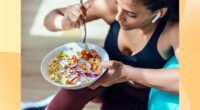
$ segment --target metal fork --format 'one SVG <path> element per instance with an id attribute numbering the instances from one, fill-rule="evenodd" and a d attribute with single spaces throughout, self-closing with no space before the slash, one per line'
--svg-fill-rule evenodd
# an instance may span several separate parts
<path id="1" fill-rule="evenodd" d="M 84 36 L 83 43 L 83 47 L 90 55 L 90 51 L 86 42 L 86 38 L 87 34 L 86 26 L 85 21 L 86 23 L 85 19 L 83 19 L 84 27 Z M 83 0 L 80 0 L 81 5 L 83 6 Z"/>

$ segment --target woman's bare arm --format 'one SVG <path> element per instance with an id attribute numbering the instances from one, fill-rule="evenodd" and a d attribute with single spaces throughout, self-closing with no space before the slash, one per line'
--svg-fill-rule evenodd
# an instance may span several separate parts
<path id="1" fill-rule="evenodd" d="M 125 70 L 125 73 L 129 74 L 128 75 L 127 77 L 131 80 L 135 81 L 141 84 L 145 85 L 149 87 L 153 87 L 158 89 L 173 93 L 178 93 L 179 91 L 179 70 L 178 68 L 170 69 L 151 69 L 135 68 L 127 66 Z M 179 59 L 179 28 L 178 24 L 173 24 L 175 25 L 171 25 L 171 28 L 169 33 L 170 41 L 171 44 L 170 44 L 173 48 L 175 55 L 178 61 Z M 136 74 L 131 74 L 131 73 L 135 73 Z"/>
<path id="2" fill-rule="evenodd" d="M 179 78 L 178 69 L 151 69 L 137 68 L 131 67 L 126 65 L 124 68 L 124 73 L 126 73 L 128 80 L 131 80 L 146 86 L 156 88 L 165 91 L 173 93 L 178 93 L 179 91 Z"/>
<path id="3" fill-rule="evenodd" d="M 105 20 L 107 23 L 111 23 L 114 19 L 115 13 L 116 13 L 116 9 L 115 0 L 89 0 L 83 4 L 87 9 L 88 7 L 86 14 L 85 18 L 84 18 L 86 22 L 87 22 L 101 18 Z M 47 29 L 51 31 L 59 31 L 66 30 L 72 28 L 74 28 L 73 23 L 73 22 L 75 23 L 73 20 L 66 20 L 65 18 L 65 22 L 71 22 L 69 23 L 65 23 L 66 27 L 69 27 L 65 29 L 61 28 L 57 28 L 55 25 L 55 22 L 57 18 L 61 18 L 65 16 L 69 11 L 72 11 L 69 9 L 68 10 L 66 9 L 71 7 L 73 6 L 71 5 L 64 8 L 59 8 L 51 11 L 45 18 L 44 24 Z M 63 24 L 62 22 L 62 26 L 63 28 Z M 68 12 L 66 12 L 67 10 Z M 77 28 L 76 26 L 75 28 Z M 76 23 L 77 24 L 77 21 Z M 79 24 L 80 26 L 80 23 Z"/>

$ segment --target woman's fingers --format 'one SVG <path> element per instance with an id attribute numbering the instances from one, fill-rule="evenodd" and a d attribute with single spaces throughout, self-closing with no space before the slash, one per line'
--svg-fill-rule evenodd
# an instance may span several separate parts
<path id="1" fill-rule="evenodd" d="M 91 4 L 86 4 L 84 5 L 85 9 L 85 15 L 86 17 L 86 13 L 91 6 Z"/>
<path id="2" fill-rule="evenodd" d="M 83 15 L 82 17 L 81 15 L 81 19 L 79 19 L 80 26 L 83 26 L 85 22 Z"/>
<path id="3" fill-rule="evenodd" d="M 88 9 L 92 6 L 89 4 L 85 4 L 83 5 L 77 5 L 74 7 L 78 10 L 79 10 L 80 13 L 85 17 L 87 14 Z"/>
<path id="4" fill-rule="evenodd" d="M 76 28 L 80 28 L 80 25 L 81 27 L 84 23 L 84 15 L 83 15 L 85 10 L 83 10 L 82 11 L 81 6 L 79 3 L 78 5 L 68 6 L 64 14 L 63 25 L 64 29 Z"/>
<path id="5" fill-rule="evenodd" d="M 111 75 L 116 71 L 113 69 L 109 69 L 108 72 L 109 75 Z"/>
<path id="6" fill-rule="evenodd" d="M 103 68 L 111 69 L 115 68 L 119 68 L 117 67 L 120 66 L 121 62 L 115 61 L 104 61 L 106 62 L 102 62 L 101 65 Z"/>
<path id="7" fill-rule="evenodd" d="M 99 88 L 97 87 L 101 86 L 102 80 L 102 78 L 101 78 L 98 80 L 88 88 L 94 89 Z"/>
<path id="8" fill-rule="evenodd" d="M 70 29 L 73 28 L 73 24 L 71 23 L 72 21 L 69 18 L 66 18 L 66 16 L 64 18 L 62 22 L 62 27 L 63 29 Z M 67 16 L 68 17 L 68 16 Z"/>
<path id="9" fill-rule="evenodd" d="M 73 16 L 75 17 L 73 22 L 77 25 L 77 28 L 81 28 L 79 27 L 83 25 L 83 22 L 82 22 L 84 18 L 81 16 L 83 16 L 79 10 L 77 8 L 73 7 L 72 12 Z"/>
<path id="10" fill-rule="evenodd" d="M 76 28 L 80 27 L 79 18 L 80 14 L 77 13 L 79 12 L 75 12 L 78 10 L 73 10 L 73 8 L 70 12 L 69 10 L 68 13 L 69 18 L 72 22 L 71 23 L 75 25 Z"/>
<path id="11" fill-rule="evenodd" d="M 108 75 L 107 77 L 108 74 L 106 72 L 105 74 L 101 76 L 101 78 L 97 80 L 94 84 L 93 84 L 88 88 L 95 89 L 99 87 L 100 86 L 102 86 L 107 87 L 105 86 L 104 86 L 108 81 Z"/>
<path id="12" fill-rule="evenodd" d="M 82 5 L 80 4 L 76 4 L 78 5 L 74 5 L 68 6 L 65 12 L 63 21 L 62 25 L 63 23 L 63 29 L 79 28 L 81 27 L 79 26 L 83 26 L 86 18 L 86 14 L 88 9 L 89 9 L 91 5 L 89 4 Z"/>
<path id="13" fill-rule="evenodd" d="M 101 62 L 101 66 L 104 68 L 111 69 L 113 64 L 112 63 L 114 62 L 110 61 L 103 61 L 105 62 Z"/>
<path id="14" fill-rule="evenodd" d="M 76 7 L 80 14 L 79 18 L 81 18 L 79 20 L 80 26 L 83 26 L 85 22 L 85 16 L 83 10 L 81 10 L 79 6 L 79 8 Z"/>

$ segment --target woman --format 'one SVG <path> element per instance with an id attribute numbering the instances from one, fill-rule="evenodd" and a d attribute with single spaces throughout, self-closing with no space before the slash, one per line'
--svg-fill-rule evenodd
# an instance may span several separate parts
<path id="1" fill-rule="evenodd" d="M 179 77 L 178 73 L 178 69 L 161 69 L 168 59 L 175 54 L 178 59 L 179 45 L 178 7 L 179 3 L 178 0 L 89 0 L 82 6 L 79 4 L 57 9 L 54 10 L 47 15 L 45 19 L 45 25 L 49 31 L 59 31 L 78 28 L 84 24 L 84 20 L 87 22 L 101 18 L 110 25 L 110 30 L 106 39 L 104 47 L 108 53 L 111 61 L 101 63 L 103 67 L 108 68 L 108 72 L 103 77 L 90 87 L 79 90 L 68 90 L 62 89 L 48 106 L 45 110 L 80 110 L 91 100 L 100 95 L 102 102 L 102 110 L 147 110 L 149 90 L 149 87 L 153 87 L 165 91 L 173 93 L 179 93 L 178 81 Z M 59 20 L 63 21 L 59 25 Z"/>

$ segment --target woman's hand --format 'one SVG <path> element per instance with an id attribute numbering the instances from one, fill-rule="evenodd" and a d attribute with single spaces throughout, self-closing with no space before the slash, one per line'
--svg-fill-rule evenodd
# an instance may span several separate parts
<path id="1" fill-rule="evenodd" d="M 124 82 L 128 81 L 126 76 L 124 72 L 123 73 L 123 69 L 125 65 L 123 63 L 116 61 L 108 61 L 106 62 L 102 62 L 102 64 L 101 64 L 103 68 L 107 68 L 108 69 L 107 73 L 106 73 L 96 82 L 92 85 L 90 87 L 91 89 L 95 89 L 100 86 L 107 87 L 111 86 L 111 85 Z"/>
<path id="2" fill-rule="evenodd" d="M 80 26 L 82 26 L 84 24 L 86 17 L 87 10 L 91 7 L 89 6 L 91 5 L 87 4 L 84 5 L 78 4 L 74 5 L 71 5 L 67 7 L 64 13 L 64 17 L 62 21 L 62 26 L 63 30 L 66 30 L 74 28 L 80 28 Z"/>

